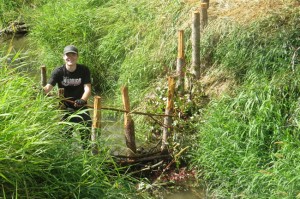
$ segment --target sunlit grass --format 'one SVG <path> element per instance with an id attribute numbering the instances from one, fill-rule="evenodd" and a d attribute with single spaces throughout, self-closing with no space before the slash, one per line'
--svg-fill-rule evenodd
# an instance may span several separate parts
<path id="1" fill-rule="evenodd" d="M 47 97 L 41 93 L 41 89 L 33 79 L 25 73 L 16 68 L 12 68 L 7 64 L 6 59 L 2 59 L 0 70 L 0 122 L 0 173 L 1 195 L 5 198 L 82 198 L 86 197 L 93 198 L 115 198 L 125 193 L 129 190 L 132 183 L 130 179 L 119 174 L 119 169 L 114 162 L 108 152 L 107 148 L 104 143 L 99 141 L 100 146 L 100 154 L 96 156 L 91 155 L 91 151 L 87 150 L 81 150 L 79 138 L 67 138 L 63 133 L 64 126 L 73 124 L 60 122 L 61 113 L 58 109 L 58 103 L 57 99 Z M 77 129 L 82 127 L 73 126 Z M 4 51 L 1 55 L 5 55 Z"/>
<path id="2" fill-rule="evenodd" d="M 211 102 L 209 108 L 205 112 L 203 125 L 199 125 L 198 147 L 194 152 L 194 161 L 208 183 L 212 195 L 219 197 L 264 198 L 294 198 L 299 194 L 300 189 L 298 157 L 300 144 L 298 135 L 299 127 L 299 69 L 293 70 L 291 64 L 292 58 L 296 47 L 300 45 L 297 34 L 299 30 L 299 9 L 282 10 L 281 15 L 274 15 L 268 18 L 240 28 L 237 24 L 231 24 L 230 29 L 223 28 L 207 30 L 209 40 L 204 41 L 203 54 L 211 59 L 207 63 L 213 63 L 226 73 L 231 75 L 238 86 L 232 89 L 229 94 Z M 217 44 L 217 48 L 208 48 L 210 43 Z M 297 69 L 300 63 L 297 57 Z"/>
<path id="3" fill-rule="evenodd" d="M 206 71 L 212 66 L 227 75 L 238 86 L 230 89 L 230 93 L 210 102 L 208 110 L 198 110 L 191 120 L 184 121 L 185 137 L 190 136 L 193 141 L 194 133 L 199 133 L 197 143 L 190 143 L 194 148 L 192 154 L 194 165 L 199 168 L 200 178 L 204 178 L 214 198 L 292 198 L 299 197 L 299 124 L 299 59 L 296 60 L 295 71 L 291 64 L 291 59 L 295 49 L 299 46 L 299 10 L 288 5 L 284 9 L 276 10 L 272 17 L 252 23 L 244 24 L 235 23 L 228 18 L 211 21 L 201 37 L 201 59 Z M 184 1 L 147 1 L 143 0 L 123 1 L 118 0 L 90 1 L 82 1 L 70 0 L 45 2 L 35 9 L 24 9 L 24 16 L 32 28 L 28 37 L 33 49 L 38 49 L 31 55 L 36 69 L 44 63 L 49 71 L 62 63 L 62 50 L 65 45 L 74 44 L 80 48 L 80 61 L 90 67 L 93 74 L 93 89 L 98 93 L 114 92 L 118 94 L 120 85 L 128 84 L 133 105 L 138 102 L 144 100 L 143 95 L 150 90 L 148 86 L 158 79 L 173 71 L 177 53 L 177 31 L 182 28 L 186 30 L 186 40 L 190 37 L 189 23 L 192 4 L 187 5 Z M 110 198 L 125 197 L 129 190 L 133 192 L 131 181 L 124 175 L 119 174 L 119 169 L 110 158 L 105 147 L 101 148 L 100 156 L 94 157 L 90 153 L 79 149 L 75 139 L 65 139 L 60 130 L 69 123 L 59 122 L 60 112 L 56 110 L 57 101 L 35 92 L 31 88 L 37 83 L 18 70 L 11 70 L 3 60 L 1 69 L 0 92 L 1 145 L 0 154 L 0 176 L 3 195 L 7 198 L 17 197 L 38 198 L 62 198 L 105 197 Z M 190 43 L 186 42 L 186 60 L 188 65 L 190 61 Z M 228 6 L 242 1 L 219 1 L 219 6 Z M 121 105 L 120 98 L 114 97 L 108 103 Z M 164 98 L 165 88 L 160 84 L 159 97 Z M 161 111 L 164 105 L 158 104 L 155 110 Z M 285 4 L 294 0 L 280 1 Z M 5 6 L 13 6 L 11 2 Z M 179 104 L 182 108 L 187 104 Z M 259 1 L 265 5 L 266 1 Z M 244 18 L 240 21 L 248 21 Z"/>
<path id="4" fill-rule="evenodd" d="M 165 75 L 167 68 L 174 69 L 174 61 L 176 60 L 177 38 L 177 29 L 182 27 L 185 22 L 185 19 L 190 20 L 188 14 L 193 4 L 187 4 L 176 1 L 163 2 L 163 1 L 153 1 L 149 2 L 144 0 L 124 1 L 115 0 L 99 2 L 81 1 L 71 1 L 54 1 L 45 5 L 36 11 L 34 15 L 31 14 L 25 17 L 32 23 L 32 28 L 29 37 L 32 43 L 39 49 L 36 56 L 39 64 L 45 64 L 50 70 L 62 63 L 61 54 L 64 46 L 71 43 L 78 46 L 80 53 L 80 61 L 90 67 L 94 81 L 93 88 L 102 94 L 115 92 L 119 94 L 120 86 L 127 84 L 130 86 L 130 95 L 137 96 L 144 95 L 140 91 L 146 88 L 158 74 Z M 77 13 L 72 9 L 76 6 Z M 131 100 L 136 101 L 138 97 Z"/>

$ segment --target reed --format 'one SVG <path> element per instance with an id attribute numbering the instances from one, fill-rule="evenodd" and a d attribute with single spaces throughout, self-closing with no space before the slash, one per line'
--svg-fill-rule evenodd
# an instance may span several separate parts
<path id="1" fill-rule="evenodd" d="M 62 49 L 66 45 L 71 43 L 77 45 L 80 50 L 81 62 L 86 64 L 91 68 L 94 81 L 93 83 L 95 91 L 103 94 L 109 92 L 119 94 L 120 87 L 126 84 L 130 84 L 129 95 L 139 96 L 143 95 L 141 91 L 149 86 L 157 74 L 163 75 L 167 72 L 166 69 L 173 69 L 176 58 L 176 36 L 177 28 L 183 26 L 184 20 L 189 17 L 188 12 L 193 4 L 183 4 L 177 1 L 165 2 L 156 0 L 150 2 L 145 0 L 139 1 L 122 1 L 118 0 L 104 1 L 72 1 L 52 1 L 38 9 L 33 13 L 27 13 L 26 18 L 32 25 L 31 33 L 28 35 L 32 43 L 38 51 L 35 56 L 36 60 L 40 64 L 45 64 L 50 70 L 61 63 Z M 140 97 L 136 97 L 134 101 Z"/>
<path id="2" fill-rule="evenodd" d="M 205 112 L 203 120 L 206 122 L 196 127 L 199 131 L 198 138 L 198 144 L 194 151 L 194 165 L 197 165 L 203 177 L 209 182 L 208 187 L 211 191 L 211 195 L 215 197 L 246 198 L 295 198 L 299 193 L 300 187 L 298 158 L 300 142 L 298 133 L 299 129 L 298 121 L 299 117 L 299 58 L 297 58 L 296 70 L 292 68 L 291 61 L 296 47 L 300 46 L 297 34 L 299 30 L 299 8 L 289 8 L 264 19 L 242 27 L 237 24 L 232 24 L 230 29 L 215 29 L 207 30 L 207 37 L 211 40 L 205 40 L 204 47 L 213 41 L 218 48 L 206 48 L 201 52 L 207 57 L 211 57 L 209 61 L 225 74 L 234 81 L 236 86 L 227 94 L 211 102 L 209 107 Z"/>
<path id="3" fill-rule="evenodd" d="M 0 145 L 0 171 L 1 197 L 6 198 L 115 198 L 121 196 L 127 192 L 129 197 L 132 193 L 128 193 L 134 181 L 128 177 L 120 175 L 120 169 L 116 165 L 109 154 L 108 150 L 104 141 L 99 143 L 100 149 L 99 155 L 93 156 L 90 151 L 81 149 L 80 139 L 75 136 L 67 139 L 62 130 L 73 124 L 66 122 L 60 122 L 61 113 L 58 109 L 58 100 L 44 96 L 36 82 L 26 73 L 21 71 L 17 65 L 13 66 L 5 60 L 6 52 L 0 51 L 1 56 L 0 69 Z M 74 125 L 75 132 L 83 126 Z"/>
<path id="4" fill-rule="evenodd" d="M 205 180 L 211 196 L 217 198 L 299 198 L 300 183 L 299 178 L 299 99 L 299 60 L 297 56 L 291 65 L 293 54 L 299 46 L 299 8 L 292 6 L 295 0 L 280 1 L 288 6 L 269 14 L 272 15 L 249 24 L 245 23 L 252 15 L 239 18 L 240 23 L 224 18 L 209 23 L 201 38 L 201 56 L 204 72 L 208 72 L 212 66 L 235 84 L 227 94 L 212 100 L 207 109 L 197 107 L 197 103 L 186 104 L 181 101 L 175 103 L 175 109 L 185 116 L 192 113 L 192 117 L 174 121 L 174 125 L 184 128 L 184 136 L 180 137 L 179 127 L 172 138 L 176 141 L 190 137 L 192 150 L 184 161 L 192 161 L 194 166 L 198 168 L 200 178 Z M 119 93 L 120 86 L 129 84 L 129 95 L 133 97 L 132 106 L 143 100 L 145 94 L 156 84 L 159 100 L 153 100 L 153 110 L 161 111 L 164 107 L 165 88 L 158 82 L 175 69 L 177 43 L 176 33 L 180 29 L 188 29 L 189 14 L 193 4 L 185 4 L 185 1 L 135 0 L 130 1 L 112 0 L 44 1 L 35 9 L 24 8 L 22 15 L 31 25 L 30 39 L 34 67 L 39 68 L 42 64 L 46 65 L 49 71 L 62 63 L 62 50 L 65 45 L 74 44 L 80 48 L 80 61 L 90 67 L 93 74 L 93 85 L 95 93 Z M 52 106 L 58 102 L 33 92 L 32 87 L 36 83 L 23 73 L 19 65 L 14 69 L 2 59 L 1 65 L 0 110 L 1 127 L 0 172 L 3 193 L 6 198 L 15 197 L 40 198 L 64 198 L 103 197 L 112 198 L 132 196 L 133 179 L 119 173 L 120 169 L 115 164 L 108 154 L 104 143 L 100 143 L 100 155 L 96 157 L 78 149 L 75 139 L 65 139 L 61 134 L 61 130 L 72 124 L 58 122 L 60 113 Z M 240 5 L 241 0 L 220 1 L 219 6 L 227 8 L 233 5 Z M 188 42 L 185 50 L 187 65 L 190 60 L 190 46 Z M 276 0 L 262 1 L 258 4 L 267 8 Z M 6 10 L 13 9 L 13 4 L 7 4 Z M 121 100 L 116 97 L 109 103 L 114 103 Z M 189 38 L 191 32 L 187 31 L 185 37 Z M 149 131 L 148 126 L 144 125 L 145 131 Z"/>

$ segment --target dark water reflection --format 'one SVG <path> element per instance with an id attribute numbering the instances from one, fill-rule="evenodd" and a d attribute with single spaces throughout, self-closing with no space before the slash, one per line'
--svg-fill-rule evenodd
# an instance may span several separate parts
<path id="1" fill-rule="evenodd" d="M 205 199 L 206 197 L 204 191 L 200 189 L 193 189 L 195 190 L 191 190 L 177 193 L 169 194 L 164 197 L 164 199 Z"/>
<path id="2" fill-rule="evenodd" d="M 19 35 L 11 36 L 2 35 L 1 37 L 0 35 L 0 43 L 1 49 L 4 45 L 11 48 L 11 53 L 15 53 L 19 51 L 25 51 L 27 50 L 29 45 L 28 42 L 27 38 L 23 35 Z"/>
<path id="3" fill-rule="evenodd" d="M 17 71 L 22 72 L 29 74 L 33 77 L 35 81 L 39 82 L 40 76 L 39 77 L 40 72 L 38 70 L 39 67 L 36 66 L 36 60 L 31 56 L 30 55 L 29 42 L 27 38 L 28 37 L 18 35 L 10 36 L 9 36 L 4 35 L 0 36 L 0 49 L 2 52 L 3 57 L 0 57 L 1 63 L 5 63 L 6 64 L 11 68 L 17 69 Z"/>

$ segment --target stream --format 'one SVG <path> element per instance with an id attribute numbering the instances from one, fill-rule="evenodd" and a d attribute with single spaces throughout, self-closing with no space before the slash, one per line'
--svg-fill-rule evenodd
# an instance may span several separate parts
<path id="1" fill-rule="evenodd" d="M 113 117 L 109 118 L 101 117 L 101 128 L 100 139 L 104 139 L 105 143 L 109 143 L 110 151 L 111 149 L 111 154 L 116 155 L 126 155 L 127 148 L 126 146 L 124 134 L 124 126 L 122 117 L 117 118 Z M 176 182 L 171 189 L 167 188 L 159 193 L 159 198 L 164 199 L 198 199 L 205 198 L 205 191 L 201 188 L 195 188 L 191 185 L 195 184 L 191 182 L 183 182 L 183 184 L 179 185 L 180 189 L 176 188 L 177 184 Z M 3 44 L 10 47 L 11 54 L 15 54 L 19 52 L 26 54 L 29 45 L 26 37 L 16 36 L 12 38 L 0 36 L 0 48 L 2 48 Z M 32 71 L 29 69 L 29 73 L 33 72 L 35 77 L 39 82 L 40 78 L 37 74 L 40 75 L 40 71 Z M 136 140 L 137 147 L 139 147 L 143 142 Z M 105 105 L 105 100 L 101 103 Z"/>

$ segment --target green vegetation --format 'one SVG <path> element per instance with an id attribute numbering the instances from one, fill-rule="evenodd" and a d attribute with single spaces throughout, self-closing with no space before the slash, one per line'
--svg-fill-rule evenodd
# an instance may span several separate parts
<path id="1" fill-rule="evenodd" d="M 203 123 L 197 127 L 199 131 L 197 147 L 194 152 L 194 163 L 198 166 L 212 191 L 212 195 L 223 198 L 231 197 L 248 198 L 294 198 L 299 197 L 300 190 L 299 163 L 300 144 L 299 135 L 299 80 L 300 76 L 299 69 L 299 57 L 295 57 L 292 65 L 294 51 L 300 46 L 299 35 L 299 8 L 290 8 L 275 14 L 270 17 L 243 27 L 232 25 L 229 29 L 225 29 L 221 32 L 216 29 L 208 29 L 207 37 L 212 38 L 220 37 L 216 48 L 209 51 L 208 45 L 204 53 L 210 53 L 215 64 L 226 74 L 236 82 L 237 86 L 227 95 L 217 100 L 212 100 L 203 117 Z"/>
<path id="2" fill-rule="evenodd" d="M 23 9 L 28 9 L 30 10 L 37 6 L 43 5 L 48 0 L 4 0 L 0 0 L 0 29 L 4 28 L 5 27 L 10 23 L 14 21 L 23 21 L 24 19 L 23 13 Z"/>
<path id="3" fill-rule="evenodd" d="M 176 52 L 176 22 L 184 10 L 186 12 L 184 5 L 176 1 L 172 2 L 152 1 L 141 0 L 127 1 L 114 0 L 108 1 L 52 1 L 36 10 L 34 14 L 26 17 L 32 27 L 29 37 L 32 43 L 38 51 L 35 56 L 36 61 L 40 64 L 45 64 L 50 70 L 61 64 L 61 56 L 63 47 L 68 44 L 74 44 L 80 49 L 81 61 L 91 68 L 93 75 L 95 91 L 103 94 L 109 91 L 115 90 L 119 93 L 120 86 L 127 84 L 130 88 L 129 90 L 133 96 L 141 96 L 141 90 L 147 88 L 154 78 L 165 68 L 173 67 L 173 61 L 175 60 Z"/>
<path id="4" fill-rule="evenodd" d="M 96 157 L 78 147 L 79 138 L 66 139 L 60 131 L 70 124 L 59 122 L 60 113 L 55 106 L 58 102 L 54 99 L 43 96 L 36 87 L 36 82 L 23 70 L 32 67 L 29 71 L 37 71 L 42 64 L 46 65 L 49 73 L 54 67 L 62 64 L 62 50 L 65 45 L 74 44 L 80 49 L 80 61 L 90 67 L 92 72 L 94 93 L 103 96 L 109 94 L 113 96 L 113 100 L 107 103 L 121 105 L 119 96 L 120 86 L 128 84 L 132 106 L 153 112 L 162 113 L 165 105 L 166 89 L 166 76 L 174 71 L 174 63 L 177 53 L 177 29 L 185 29 L 187 67 L 191 59 L 190 32 L 189 27 L 190 13 L 200 2 L 190 3 L 186 1 L 136 0 L 124 1 L 120 0 L 18 1 L 9 1 L 1 0 L 0 5 L 0 23 L 5 25 L 14 20 L 23 20 L 30 25 L 30 32 L 27 37 L 31 45 L 25 63 L 18 63 L 17 59 L 24 55 L 19 51 L 10 63 L 6 59 L 11 56 L 9 47 L 1 48 L 0 75 L 0 171 L 1 197 L 6 198 L 126 198 L 137 197 L 135 183 L 144 179 L 134 179 L 121 173 L 123 169 L 117 166 L 110 155 L 103 140 L 98 142 L 101 147 L 100 155 Z M 201 36 L 201 54 L 202 62 L 206 67 L 204 75 L 221 76 L 220 82 L 230 82 L 230 89 L 218 96 L 205 96 L 207 85 L 197 82 L 192 91 L 192 102 L 187 95 L 175 98 L 175 112 L 177 116 L 174 121 L 175 131 L 170 142 L 175 154 L 188 145 L 191 149 L 187 155 L 182 155 L 176 162 L 177 169 L 183 163 L 198 168 L 200 182 L 204 178 L 209 196 L 217 198 L 295 198 L 300 196 L 300 158 L 299 122 L 300 116 L 299 95 L 299 56 L 292 57 L 299 45 L 300 20 L 299 7 L 287 4 L 300 1 L 289 0 L 284 9 L 277 10 L 267 18 L 241 25 L 226 18 L 212 20 Z M 155 122 L 142 118 L 136 120 L 137 136 L 142 138 L 153 132 L 160 133 L 161 127 Z M 150 196 L 146 195 L 137 195 L 146 198 Z M 210 104 L 205 103 L 210 98 Z"/>
<path id="5" fill-rule="evenodd" d="M 13 66 L 17 68 L 12 68 L 13 62 L 9 64 L 6 61 L 6 51 L 1 51 L 0 74 L 0 94 L 1 98 L 0 103 L 0 170 L 1 198 L 114 198 L 121 197 L 126 198 L 135 192 L 129 188 L 133 185 L 134 180 L 120 174 L 121 169 L 116 166 L 103 142 L 99 143 L 101 150 L 99 156 L 92 156 L 90 151 L 81 150 L 79 143 L 79 138 L 75 137 L 70 139 L 65 137 L 62 131 L 66 126 L 73 125 L 66 122 L 59 122 L 61 114 L 57 109 L 58 101 L 54 99 L 48 98 L 41 94 L 38 89 L 34 89 L 36 85 L 28 75 L 23 72 L 18 72 L 18 63 Z"/>

